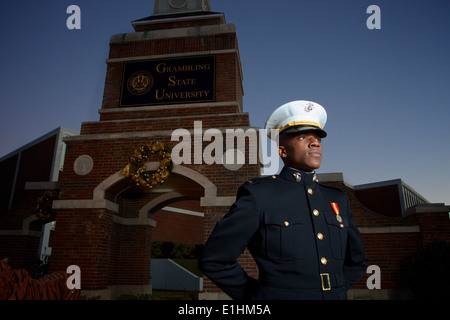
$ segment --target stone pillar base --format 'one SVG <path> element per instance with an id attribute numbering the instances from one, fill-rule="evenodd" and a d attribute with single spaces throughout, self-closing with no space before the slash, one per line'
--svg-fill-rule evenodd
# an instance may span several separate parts
<path id="1" fill-rule="evenodd" d="M 112 285 L 104 289 L 94 290 L 82 290 L 81 294 L 83 298 L 88 299 L 111 300 L 115 300 L 120 296 L 124 294 L 131 294 L 135 295 L 140 294 L 152 294 L 152 285 Z"/>

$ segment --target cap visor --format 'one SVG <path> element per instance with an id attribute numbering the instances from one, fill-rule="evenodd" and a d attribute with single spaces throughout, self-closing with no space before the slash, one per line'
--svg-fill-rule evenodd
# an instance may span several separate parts
<path id="1" fill-rule="evenodd" d="M 327 133 L 323 130 L 319 128 L 315 127 L 296 126 L 294 127 L 290 127 L 283 131 L 279 133 L 282 134 L 293 134 L 301 132 L 312 131 L 318 134 L 321 138 L 325 138 L 327 135 Z"/>

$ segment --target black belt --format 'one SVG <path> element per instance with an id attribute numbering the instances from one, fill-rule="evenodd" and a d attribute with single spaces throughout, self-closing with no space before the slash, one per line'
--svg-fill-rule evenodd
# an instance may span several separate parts
<path id="1" fill-rule="evenodd" d="M 329 291 L 334 288 L 344 287 L 345 281 L 343 273 L 322 273 L 318 275 L 308 275 L 296 276 L 290 277 L 288 276 L 281 279 L 278 277 L 274 278 L 269 276 L 260 276 L 259 282 L 260 280 L 261 285 L 266 286 L 283 289 L 320 289 L 324 291 Z"/>

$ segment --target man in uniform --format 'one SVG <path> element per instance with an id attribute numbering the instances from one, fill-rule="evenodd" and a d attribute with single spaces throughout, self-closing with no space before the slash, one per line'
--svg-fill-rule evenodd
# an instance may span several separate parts
<path id="1" fill-rule="evenodd" d="M 317 103 L 308 101 L 293 101 L 282 106 L 275 110 L 266 123 L 266 128 L 270 138 L 271 129 L 277 129 L 279 133 L 279 154 L 284 163 L 284 167 L 279 175 L 254 179 L 244 184 L 239 188 L 236 201 L 226 216 L 218 222 L 205 245 L 199 266 L 207 277 L 232 298 L 237 300 L 338 299 L 347 299 L 347 289 L 361 278 L 366 269 L 366 257 L 359 232 L 353 221 L 348 199 L 341 190 L 319 183 L 314 171 L 320 167 L 322 156 L 321 139 L 327 135 L 323 128 L 328 118 L 325 109 Z M 257 264 L 259 271 L 258 280 L 250 277 L 236 260 L 247 246 Z"/>

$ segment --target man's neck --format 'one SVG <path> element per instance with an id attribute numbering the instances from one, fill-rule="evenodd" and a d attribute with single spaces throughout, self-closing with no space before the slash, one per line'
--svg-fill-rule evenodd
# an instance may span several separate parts
<path id="1" fill-rule="evenodd" d="M 289 168 L 296 171 L 302 172 L 308 174 L 314 174 L 315 172 L 316 171 L 312 171 L 310 172 L 298 169 L 291 167 L 288 166 L 288 168 Z"/>

